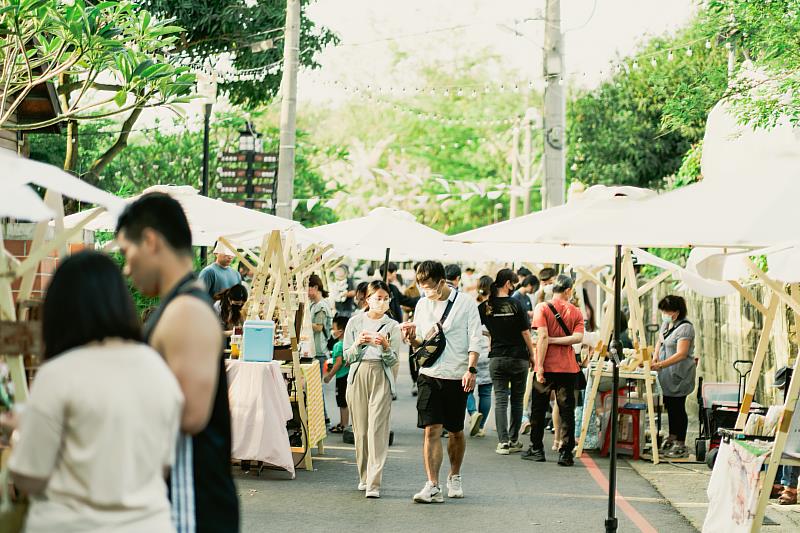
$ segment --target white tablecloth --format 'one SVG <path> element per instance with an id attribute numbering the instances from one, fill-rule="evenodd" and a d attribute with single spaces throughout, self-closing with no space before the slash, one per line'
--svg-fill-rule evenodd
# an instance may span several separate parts
<path id="1" fill-rule="evenodd" d="M 248 362 L 228 359 L 226 363 L 226 367 L 232 423 L 232 455 L 234 459 L 261 461 L 284 469 L 294 474 L 294 465 L 285 422 L 293 418 L 292 410 L 279 362 Z"/>

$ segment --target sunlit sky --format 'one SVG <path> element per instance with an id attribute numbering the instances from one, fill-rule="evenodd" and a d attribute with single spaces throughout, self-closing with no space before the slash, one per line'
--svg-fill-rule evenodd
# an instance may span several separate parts
<path id="1" fill-rule="evenodd" d="M 401 2 L 385 0 L 318 0 L 309 6 L 307 15 L 319 24 L 335 31 L 341 39 L 340 45 L 324 50 L 318 57 L 321 69 L 300 71 L 298 116 L 303 114 L 303 105 L 341 102 L 349 96 L 334 81 L 351 87 L 415 85 L 406 73 L 432 59 L 445 61 L 489 51 L 503 58 L 504 76 L 514 76 L 513 80 L 498 78 L 497 82 L 541 79 L 544 22 L 522 20 L 542 18 L 546 0 L 405 0 Z M 562 5 L 562 28 L 565 32 L 565 77 L 570 84 L 591 87 L 598 83 L 614 58 L 631 52 L 648 37 L 673 32 L 688 21 L 697 8 L 698 0 L 563 0 Z M 200 103 L 186 106 L 190 122 L 197 126 L 202 107 Z M 406 54 L 406 68 L 398 68 L 392 64 L 396 49 Z M 151 124 L 156 116 L 165 117 L 170 115 L 162 110 L 149 113 L 140 121 L 140 125 Z"/>
<path id="2" fill-rule="evenodd" d="M 301 72 L 298 98 L 307 101 L 323 101 L 347 96 L 331 84 L 335 80 L 352 86 L 410 84 L 391 64 L 394 49 L 407 53 L 409 71 L 417 63 L 432 59 L 445 60 L 489 50 L 503 57 L 504 68 L 517 72 L 517 80 L 541 79 L 544 24 L 541 20 L 521 22 L 525 19 L 542 18 L 546 0 L 406 0 L 399 2 L 384 0 L 319 0 L 308 8 L 308 15 L 317 22 L 334 30 L 341 38 L 340 46 L 329 48 L 320 55 L 321 70 Z M 616 55 L 630 53 L 645 37 L 673 31 L 687 22 L 696 8 L 696 0 L 564 0 L 562 4 L 562 28 L 565 32 L 565 65 L 571 83 L 593 86 L 600 80 L 600 70 L 608 70 L 609 63 Z"/>

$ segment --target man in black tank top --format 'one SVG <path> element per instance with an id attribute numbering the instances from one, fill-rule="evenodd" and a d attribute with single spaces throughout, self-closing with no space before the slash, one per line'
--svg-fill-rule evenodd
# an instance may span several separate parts
<path id="1" fill-rule="evenodd" d="M 170 493 L 173 520 L 178 533 L 211 532 L 237 532 L 239 528 L 239 512 L 237 496 L 231 473 L 231 425 L 226 376 L 222 351 L 222 331 L 205 289 L 193 273 L 191 233 L 187 219 L 179 203 L 164 193 L 151 193 L 143 196 L 128 206 L 119 219 L 117 226 L 117 241 L 126 259 L 125 272 L 144 295 L 161 297 L 161 304 L 145 325 L 145 340 L 163 356 L 177 378 L 185 398 L 175 462 L 170 477 Z"/>

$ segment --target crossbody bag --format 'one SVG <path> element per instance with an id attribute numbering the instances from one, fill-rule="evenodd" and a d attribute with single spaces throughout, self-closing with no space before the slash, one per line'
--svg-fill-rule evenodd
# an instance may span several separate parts
<path id="1" fill-rule="evenodd" d="M 545 302 L 550 309 L 559 325 L 565 334 L 565 336 L 570 336 L 572 333 L 566 324 L 561 315 L 553 304 L 549 302 Z M 580 367 L 580 362 L 579 357 L 576 353 L 576 360 L 578 363 L 579 369 L 576 378 L 575 390 L 585 390 L 587 383 L 586 377 Z"/>
<path id="2" fill-rule="evenodd" d="M 453 298 L 449 299 L 444 311 L 439 321 L 435 323 L 431 329 L 426 335 L 421 345 L 413 352 L 411 356 L 418 367 L 422 368 L 432 366 L 439 358 L 443 352 L 446 346 L 446 337 L 443 331 L 443 324 L 447 319 L 458 296 L 458 292 L 452 289 L 455 293 Z"/>

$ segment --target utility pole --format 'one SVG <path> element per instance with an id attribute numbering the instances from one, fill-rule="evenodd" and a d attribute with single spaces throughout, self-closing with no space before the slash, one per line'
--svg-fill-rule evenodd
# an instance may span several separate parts
<path id="1" fill-rule="evenodd" d="M 278 168 L 276 215 L 291 220 L 293 216 L 292 208 L 295 165 L 296 115 L 297 91 L 297 76 L 299 65 L 299 40 L 301 11 L 300 6 L 300 0 L 287 0 L 284 40 L 284 64 L 281 88 L 282 102 L 280 124 L 280 142 Z"/>
<path id="2" fill-rule="evenodd" d="M 563 86 L 563 46 L 561 24 L 560 0 L 547 0 L 545 20 L 544 61 L 544 74 L 546 82 L 544 101 L 543 133 L 544 143 L 544 179 L 542 195 L 543 209 L 565 204 L 565 158 L 564 149 L 565 127 L 565 103 Z"/>
<path id="3" fill-rule="evenodd" d="M 509 218 L 512 219 L 518 217 L 518 201 L 517 192 L 519 184 L 519 144 L 521 120 L 514 124 L 512 135 L 511 172 L 511 187 L 509 193 L 510 203 Z"/>
<path id="4" fill-rule="evenodd" d="M 531 207 L 532 164 L 532 133 L 533 123 L 531 113 L 526 112 L 524 120 L 524 125 L 525 129 L 524 136 L 523 181 L 522 179 L 523 202 L 523 214 L 526 215 L 530 213 Z"/>

